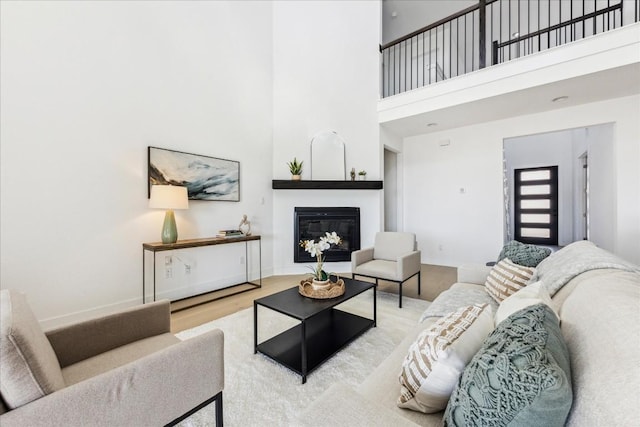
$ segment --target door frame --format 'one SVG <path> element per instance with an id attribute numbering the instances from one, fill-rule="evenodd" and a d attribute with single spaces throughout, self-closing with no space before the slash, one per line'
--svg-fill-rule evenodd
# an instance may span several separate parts
<path id="1" fill-rule="evenodd" d="M 514 234 L 515 240 L 525 243 L 548 245 L 558 245 L 558 166 L 551 166 L 514 169 Z M 521 221 L 521 214 L 550 214 L 550 219 L 549 223 L 526 223 Z M 521 181 L 521 175 L 524 172 L 536 171 L 547 170 L 551 173 L 549 179 Z M 549 185 L 550 189 L 549 194 L 544 195 L 537 194 L 533 195 L 521 194 L 522 187 L 531 186 L 536 185 Z M 549 229 L 549 238 L 540 237 L 522 236 L 522 228 L 540 228 Z M 550 200 L 549 208 L 522 208 L 520 203 L 524 200 L 543 200 L 546 199 Z"/>

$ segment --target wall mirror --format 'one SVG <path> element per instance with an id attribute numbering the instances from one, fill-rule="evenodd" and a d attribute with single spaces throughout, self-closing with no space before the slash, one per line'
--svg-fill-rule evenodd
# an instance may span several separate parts
<path id="1" fill-rule="evenodd" d="M 323 131 L 314 135 L 310 142 L 311 148 L 311 180 L 346 180 L 345 142 L 335 131 Z"/>

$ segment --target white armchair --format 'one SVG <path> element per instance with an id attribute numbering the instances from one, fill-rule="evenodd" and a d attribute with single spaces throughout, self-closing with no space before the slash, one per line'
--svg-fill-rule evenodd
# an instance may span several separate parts
<path id="1" fill-rule="evenodd" d="M 421 278 L 421 253 L 417 248 L 415 234 L 404 232 L 378 232 L 375 237 L 374 247 L 351 252 L 352 273 L 355 280 L 357 276 L 374 278 L 377 287 L 379 279 L 399 283 L 399 307 L 402 308 L 402 287 L 404 282 L 417 275 L 418 283 L 418 294 L 420 294 Z"/>

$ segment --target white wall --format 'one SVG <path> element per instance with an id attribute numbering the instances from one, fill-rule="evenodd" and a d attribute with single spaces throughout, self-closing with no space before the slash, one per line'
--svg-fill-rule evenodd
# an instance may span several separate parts
<path id="1" fill-rule="evenodd" d="M 395 152 L 385 148 L 384 153 L 384 231 L 398 231 L 398 189 L 398 182 L 397 177 L 399 172 L 398 167 L 398 154 Z"/>
<path id="2" fill-rule="evenodd" d="M 1 286 L 25 292 L 38 318 L 51 325 L 85 315 L 141 302 L 142 287 L 141 242 L 158 241 L 164 213 L 147 209 L 147 145 L 151 145 L 241 161 L 241 203 L 192 201 L 188 211 L 176 211 L 180 239 L 214 235 L 218 229 L 237 226 L 243 213 L 249 216 L 255 232 L 263 235 L 267 247 L 271 246 L 272 202 L 271 194 L 272 46 L 272 4 L 263 2 L 44 2 L 1 2 L 1 83 Z M 269 270 L 272 252 L 263 248 L 263 263 Z M 201 266 L 207 261 L 204 255 L 193 255 Z"/>
<path id="3" fill-rule="evenodd" d="M 611 197 L 613 217 L 608 220 L 614 224 L 612 237 L 614 252 L 632 262 L 640 263 L 640 123 L 637 119 L 640 115 L 640 96 L 631 96 L 535 114 L 527 115 L 408 138 L 404 139 L 404 181 L 406 185 L 404 201 L 405 229 L 416 232 L 423 252 L 423 262 L 455 266 L 467 262 L 484 262 L 495 259 L 503 243 L 502 174 L 502 141 L 506 138 L 614 122 L 613 149 L 614 175 L 608 178 L 613 184 L 614 191 Z M 445 139 L 450 140 L 450 145 L 441 147 L 438 142 Z M 460 193 L 460 188 L 464 188 L 466 193 Z"/>
<path id="4" fill-rule="evenodd" d="M 379 128 L 380 134 L 380 142 L 384 150 L 383 157 L 383 168 L 385 172 L 384 179 L 384 212 L 385 230 L 392 231 L 387 225 L 392 222 L 395 226 L 395 230 L 399 231 L 403 230 L 403 175 L 402 171 L 403 167 L 403 139 L 381 125 Z M 385 153 L 392 153 L 395 160 L 395 165 L 387 165 L 388 160 Z M 395 205 L 394 212 L 388 211 Z M 387 200 L 390 196 L 391 200 Z"/>
<path id="5" fill-rule="evenodd" d="M 583 132 L 588 154 L 588 187 L 589 191 L 588 204 L 589 240 L 601 247 L 611 251 L 615 250 L 616 240 L 616 198 L 626 198 L 624 193 L 616 193 L 616 180 L 625 178 L 616 175 L 614 152 L 610 148 L 610 143 L 614 138 L 614 125 L 602 125 L 586 128 Z M 636 212 L 636 221 L 640 222 L 640 212 Z M 636 163 L 636 168 L 640 164 Z"/>
<path id="6" fill-rule="evenodd" d="M 295 157 L 307 165 L 303 171 L 302 179 L 309 179 L 310 141 L 315 133 L 325 130 L 335 130 L 346 142 L 346 169 L 366 170 L 368 180 L 382 180 L 382 148 L 380 144 L 376 109 L 378 100 L 379 76 L 373 71 L 379 68 L 377 46 L 380 41 L 380 7 L 378 2 L 346 1 L 307 1 L 303 2 L 275 1 L 273 10 L 274 82 L 273 179 L 290 179 L 286 163 Z M 373 233 L 382 229 L 382 192 L 376 190 L 358 191 L 350 190 L 320 191 L 274 190 L 274 269 L 276 274 L 309 272 L 303 264 L 293 264 L 293 207 L 298 206 L 355 206 L 361 208 L 361 233 L 363 245 L 373 243 Z M 328 267 L 335 271 L 350 271 L 348 263 L 337 263 Z"/>

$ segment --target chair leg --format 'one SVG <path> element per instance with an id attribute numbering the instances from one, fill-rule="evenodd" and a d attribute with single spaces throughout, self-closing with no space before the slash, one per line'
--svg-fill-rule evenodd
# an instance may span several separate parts
<path id="1" fill-rule="evenodd" d="M 420 295 L 421 291 L 421 272 L 418 272 L 418 295 Z"/>
<path id="2" fill-rule="evenodd" d="M 223 427 L 223 396 L 221 392 L 219 396 L 216 400 L 215 406 L 216 420 L 216 427 Z"/>
<path id="3" fill-rule="evenodd" d="M 402 308 L 402 282 L 400 282 L 399 285 L 399 308 Z"/>

